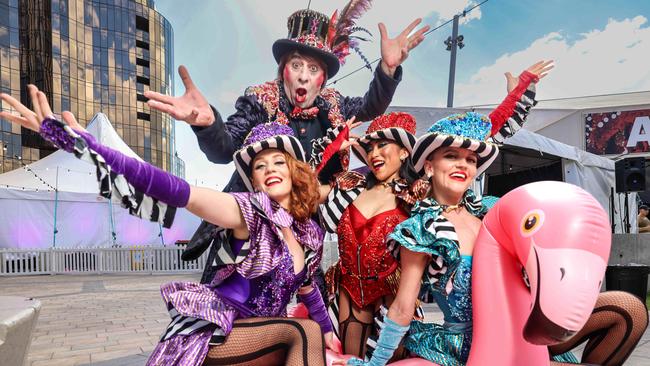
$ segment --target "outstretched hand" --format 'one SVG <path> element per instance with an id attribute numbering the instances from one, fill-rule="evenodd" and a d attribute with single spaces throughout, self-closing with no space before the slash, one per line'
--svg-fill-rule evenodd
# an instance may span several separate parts
<path id="1" fill-rule="evenodd" d="M 380 46 L 381 52 L 381 62 L 380 66 L 385 73 L 392 77 L 396 69 L 407 59 L 410 50 L 418 46 L 424 39 L 424 35 L 430 28 L 428 25 L 421 28 L 411 35 L 409 35 L 422 20 L 419 17 L 408 26 L 395 38 L 388 38 L 388 33 L 383 22 L 378 25 L 381 38 L 381 42 Z"/>
<path id="2" fill-rule="evenodd" d="M 544 61 L 542 59 L 525 70 L 533 74 L 537 77 L 538 81 L 545 77 L 554 67 L 553 60 Z M 506 72 L 505 75 L 507 82 L 507 92 L 509 93 L 516 88 L 519 82 L 519 77 L 513 76 L 510 72 Z"/>
<path id="3" fill-rule="evenodd" d="M 28 90 L 33 106 L 33 110 L 31 110 L 16 99 L 10 95 L 4 93 L 0 93 L 0 99 L 8 104 L 20 114 L 18 115 L 4 110 L 0 112 L 0 117 L 38 133 L 42 122 L 45 118 L 54 116 L 47 99 L 46 95 L 35 86 L 30 84 Z M 85 131 L 85 129 L 79 124 L 74 116 L 71 112 L 65 111 L 62 115 L 65 122 L 74 130 Z"/>
<path id="4" fill-rule="evenodd" d="M 340 145 L 339 151 L 343 151 L 346 150 L 353 145 L 357 145 L 358 144 L 357 139 L 360 137 L 356 135 L 351 133 L 352 130 L 362 124 L 362 122 L 355 122 L 356 117 L 353 116 L 353 117 L 346 121 L 346 125 L 349 131 L 348 139 L 342 142 L 341 147 Z"/>
<path id="5" fill-rule="evenodd" d="M 149 98 L 148 105 L 152 108 L 171 115 L 174 119 L 184 121 L 193 126 L 209 126 L 214 122 L 215 116 L 208 102 L 193 82 L 186 67 L 181 65 L 178 70 L 178 72 L 185 88 L 185 93 L 179 97 L 174 97 L 151 91 L 144 92 L 145 97 Z"/>

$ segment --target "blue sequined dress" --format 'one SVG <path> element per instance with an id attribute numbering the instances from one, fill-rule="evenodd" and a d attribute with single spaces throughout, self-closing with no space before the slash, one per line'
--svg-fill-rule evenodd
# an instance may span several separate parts
<path id="1" fill-rule="evenodd" d="M 404 343 L 405 347 L 412 352 L 431 361 L 445 366 L 464 365 L 468 358 L 472 339 L 471 264 L 472 256 L 461 256 L 461 260 L 456 271 L 456 275 L 452 278 L 453 286 L 452 292 L 447 296 L 437 292 L 432 295 L 445 316 L 443 325 L 413 321 L 407 337 Z"/>
<path id="2" fill-rule="evenodd" d="M 391 236 L 397 247 L 401 246 L 411 251 L 425 253 L 431 255 L 431 260 L 424 273 L 419 296 L 423 302 L 436 302 L 444 314 L 444 325 L 413 321 L 403 344 L 410 351 L 423 358 L 443 366 L 462 366 L 467 361 L 471 344 L 472 328 L 471 275 L 473 257 L 460 255 L 458 238 L 453 225 L 442 215 L 443 207 L 431 198 L 419 202 L 413 207 L 410 218 L 398 225 Z M 480 219 L 484 216 L 488 209 L 481 199 L 477 198 L 472 191 L 468 189 L 463 198 L 463 203 L 468 212 Z"/>

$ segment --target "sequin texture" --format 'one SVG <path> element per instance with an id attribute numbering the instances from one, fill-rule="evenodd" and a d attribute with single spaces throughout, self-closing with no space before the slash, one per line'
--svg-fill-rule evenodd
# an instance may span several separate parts
<path id="1" fill-rule="evenodd" d="M 453 279 L 453 291 L 447 296 L 439 292 L 435 293 L 434 297 L 444 314 L 445 321 L 443 325 L 419 322 L 415 321 L 411 323 L 411 327 L 405 340 L 404 345 L 408 350 L 428 360 L 443 366 L 463 366 L 468 359 L 472 337 L 471 265 L 471 256 L 463 256 Z"/>
<path id="2" fill-rule="evenodd" d="M 449 135 L 462 137 L 484 142 L 490 135 L 492 124 L 487 116 L 474 112 L 465 112 L 467 113 L 453 114 L 436 122 L 429 128 L 427 132 L 432 133 L 432 132 Z"/>
<path id="3" fill-rule="evenodd" d="M 390 282 L 391 276 L 397 269 L 398 263 L 388 250 L 386 244 L 386 238 L 396 225 L 406 218 L 406 214 L 398 208 L 380 213 L 370 218 L 365 218 L 354 204 L 350 204 L 343 213 L 338 229 L 340 265 L 341 276 L 340 283 L 350 295 L 356 305 L 362 307 L 373 303 L 382 296 L 394 293 Z"/>
<path id="4" fill-rule="evenodd" d="M 253 280 L 258 291 L 257 295 L 248 300 L 248 303 L 255 314 L 261 317 L 269 317 L 286 316 L 286 305 L 291 299 L 293 295 L 303 283 L 305 275 L 305 268 L 298 274 L 294 274 L 294 266 L 292 256 L 285 245 L 282 250 L 282 256 L 279 265 L 269 273 L 257 281 Z"/>
<path id="5" fill-rule="evenodd" d="M 62 122 L 53 118 L 49 118 L 44 119 L 40 127 L 40 131 L 39 132 L 42 137 L 51 142 L 57 147 L 67 152 L 73 152 L 75 144 L 75 139 L 71 134 L 65 131 L 66 125 Z"/>

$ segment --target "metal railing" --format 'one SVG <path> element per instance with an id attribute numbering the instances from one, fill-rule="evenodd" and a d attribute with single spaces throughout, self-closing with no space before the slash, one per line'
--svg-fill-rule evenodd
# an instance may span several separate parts
<path id="1" fill-rule="evenodd" d="M 183 261 L 180 256 L 185 246 L 176 246 L 162 247 L 148 246 L 146 247 L 95 248 L 72 249 L 68 248 L 34 249 L 0 249 L 0 276 L 28 275 L 39 274 L 73 274 L 86 273 L 90 274 L 109 273 L 139 273 L 180 272 L 201 272 L 205 266 L 207 258 L 207 251 L 195 261 Z"/>
<path id="2" fill-rule="evenodd" d="M 138 247 L 100 248 L 75 248 L 25 249 L 0 249 L 0 276 L 30 275 L 39 274 L 78 274 L 85 273 L 89 274 L 112 273 L 142 273 L 147 274 L 169 272 L 202 272 L 206 264 L 208 251 L 204 252 L 202 256 L 193 261 L 182 261 L 181 255 L 186 246 L 142 246 Z M 326 269 L 339 258 L 335 241 L 325 241 L 321 266 Z"/>

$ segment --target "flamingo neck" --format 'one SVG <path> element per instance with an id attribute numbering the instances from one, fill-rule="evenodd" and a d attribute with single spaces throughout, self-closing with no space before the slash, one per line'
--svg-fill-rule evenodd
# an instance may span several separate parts
<path id="1" fill-rule="evenodd" d="M 487 360 L 492 360 L 500 365 L 549 365 L 548 347 L 532 345 L 523 339 L 523 328 L 531 310 L 531 297 L 521 278 L 521 267 L 515 257 L 513 248 L 507 248 L 509 242 L 508 238 L 497 230 L 489 230 L 490 223 L 485 220 L 477 238 L 474 251 L 472 279 L 473 323 L 473 339 L 469 359 L 467 365 L 485 365 Z"/>

